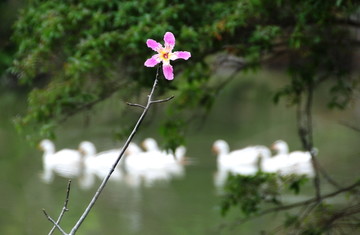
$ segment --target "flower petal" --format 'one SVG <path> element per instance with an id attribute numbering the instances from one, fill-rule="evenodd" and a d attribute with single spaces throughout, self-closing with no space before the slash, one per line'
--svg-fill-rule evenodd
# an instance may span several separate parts
<path id="1" fill-rule="evenodd" d="M 149 59 L 146 60 L 144 64 L 146 67 L 153 67 L 159 63 L 160 62 L 159 57 L 158 55 L 155 55 L 153 56 Z"/>
<path id="2" fill-rule="evenodd" d="M 172 50 L 174 48 L 175 44 L 175 38 L 173 34 L 174 33 L 169 32 L 166 32 L 164 36 L 165 48 L 170 48 Z"/>
<path id="3" fill-rule="evenodd" d="M 169 64 L 163 64 L 163 71 L 164 77 L 168 80 L 173 80 L 174 76 L 173 71 L 173 67 Z"/>
<path id="4" fill-rule="evenodd" d="M 182 59 L 187 60 L 191 57 L 191 53 L 186 51 L 175 51 L 177 52 L 173 52 L 170 58 L 171 60 Z"/>
<path id="5" fill-rule="evenodd" d="M 147 46 L 153 50 L 157 52 L 158 52 L 158 50 L 162 48 L 162 45 L 154 40 L 152 39 L 148 39 L 146 42 Z"/>

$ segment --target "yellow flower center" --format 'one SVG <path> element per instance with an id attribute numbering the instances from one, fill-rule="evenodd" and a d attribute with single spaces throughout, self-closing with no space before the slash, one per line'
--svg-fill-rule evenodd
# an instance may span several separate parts
<path id="1" fill-rule="evenodd" d="M 170 59 L 170 51 L 166 50 L 161 50 L 160 52 L 160 56 L 162 60 L 167 61 Z"/>

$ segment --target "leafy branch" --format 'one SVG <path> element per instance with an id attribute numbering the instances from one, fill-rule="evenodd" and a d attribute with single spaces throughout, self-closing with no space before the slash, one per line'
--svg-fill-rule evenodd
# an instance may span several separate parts
<path id="1" fill-rule="evenodd" d="M 306 200 L 286 205 L 281 205 L 277 206 L 267 209 L 265 209 L 256 213 L 249 214 L 244 218 L 240 218 L 236 221 L 230 224 L 224 224 L 219 228 L 228 227 L 232 227 L 238 226 L 244 223 L 257 218 L 264 216 L 268 214 L 275 213 L 301 207 L 305 207 L 303 215 L 303 219 L 307 215 L 315 208 L 320 205 L 326 199 L 337 196 L 340 194 L 347 193 L 356 192 L 358 187 L 360 186 L 360 180 L 350 185 L 342 188 L 333 192 L 321 195 L 318 198 L 317 194 L 316 196 Z M 344 211 L 343 216 L 355 214 L 360 212 L 359 210 L 354 210 L 354 206 L 348 208 L 352 209 L 348 212 Z"/>

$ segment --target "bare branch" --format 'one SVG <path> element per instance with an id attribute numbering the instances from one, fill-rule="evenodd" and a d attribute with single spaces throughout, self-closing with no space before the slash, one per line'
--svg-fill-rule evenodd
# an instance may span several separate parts
<path id="1" fill-rule="evenodd" d="M 138 107 L 145 109 L 146 107 L 142 105 L 139 104 L 126 102 L 127 104 L 127 105 L 131 106 Z"/>
<path id="2" fill-rule="evenodd" d="M 169 97 L 165 99 L 163 99 L 151 101 L 151 104 L 156 103 L 161 103 L 166 102 L 174 98 L 176 96 L 172 96 L 170 97 Z"/>
<path id="3" fill-rule="evenodd" d="M 158 81 L 160 66 L 158 66 L 155 79 L 150 93 L 148 96 L 148 98 L 146 106 L 144 106 L 144 109 L 133 129 L 131 133 L 125 143 L 117 159 L 110 170 L 106 177 L 105 177 L 85 210 L 81 216 L 72 229 L 69 235 L 71 235 L 75 234 L 95 204 L 98 198 L 102 192 L 116 167 L 121 159 L 125 151 L 132 140 L 144 118 L 150 108 L 152 104 L 158 102 L 152 100 L 153 95 L 158 82 Z M 161 102 L 163 102 L 167 101 L 165 98 L 165 100 Z M 169 100 L 173 98 L 172 96 L 171 98 L 167 100 Z M 137 106 L 139 105 L 134 105 Z"/>
<path id="4" fill-rule="evenodd" d="M 164 99 L 155 100 L 151 100 L 150 103 L 150 104 L 159 103 L 167 102 L 168 101 L 174 98 L 176 96 L 172 96 Z M 145 109 L 146 109 L 146 106 L 140 104 L 125 102 L 128 104 L 126 105 L 138 107 Z"/>
<path id="5" fill-rule="evenodd" d="M 66 211 L 67 212 L 68 210 L 67 205 L 68 205 L 70 190 L 71 184 L 71 180 L 69 180 L 68 183 L 66 195 L 66 198 L 65 199 L 63 208 L 56 222 L 56 225 L 54 225 L 54 227 L 50 230 L 49 235 L 51 235 L 57 227 L 55 226 L 57 225 L 59 225 L 62 218 Z"/>
<path id="6" fill-rule="evenodd" d="M 322 166 L 317 162 L 317 166 L 319 170 L 319 171 L 326 180 L 336 188 L 339 189 L 341 189 L 341 187 L 339 183 L 338 183 L 331 177 L 330 176 Z"/>
<path id="7" fill-rule="evenodd" d="M 299 221 L 305 221 L 307 217 L 311 214 L 312 211 L 320 205 L 321 205 L 320 201 L 318 200 L 314 203 L 310 203 L 309 205 L 305 206 L 304 210 L 302 214 L 297 217 L 299 217 Z"/>
<path id="8" fill-rule="evenodd" d="M 68 235 L 59 225 L 59 224 L 50 217 L 45 210 L 44 208 L 43 211 L 43 212 L 50 222 L 52 222 L 57 229 L 64 235 Z"/>
<path id="9" fill-rule="evenodd" d="M 297 118 L 298 134 L 302 143 L 304 149 L 311 154 L 311 160 L 313 168 L 315 172 L 314 181 L 313 179 L 314 184 L 316 197 L 320 199 L 321 192 L 320 183 L 320 177 L 319 164 L 313 150 L 314 148 L 313 138 L 312 117 L 313 94 L 315 85 L 313 77 L 311 77 L 306 80 L 306 86 L 298 91 L 297 94 L 298 101 L 297 106 Z M 303 103 L 303 98 L 306 100 Z"/>

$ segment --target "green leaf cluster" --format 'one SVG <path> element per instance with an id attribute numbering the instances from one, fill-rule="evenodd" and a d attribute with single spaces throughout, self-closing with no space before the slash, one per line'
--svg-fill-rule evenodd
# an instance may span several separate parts
<path id="1" fill-rule="evenodd" d="M 273 173 L 265 173 L 260 171 L 253 175 L 249 176 L 230 173 L 229 174 L 224 187 L 224 195 L 222 196 L 221 207 L 221 214 L 226 215 L 233 207 L 239 207 L 243 215 L 246 217 L 253 215 L 271 205 L 277 206 L 282 204 L 282 197 L 283 193 L 291 192 L 298 194 L 301 188 L 308 179 L 306 176 L 300 175 L 289 175 L 283 176 Z"/>
<path id="2" fill-rule="evenodd" d="M 151 38 L 161 42 L 165 31 L 172 31 L 176 37 L 177 43 L 175 49 L 189 51 L 193 54 L 189 61 L 174 61 L 175 80 L 172 84 L 162 83 L 160 94 L 175 90 L 180 98 L 176 100 L 179 111 L 168 111 L 169 121 L 177 116 L 181 109 L 191 117 L 194 106 L 209 110 L 221 84 L 208 84 L 211 67 L 206 61 L 207 56 L 222 52 L 245 58 L 247 68 L 257 68 L 267 58 L 280 54 L 286 56 L 285 65 L 289 71 L 291 80 L 288 86 L 277 93 L 276 100 L 283 96 L 295 97 L 292 101 L 296 104 L 296 98 L 310 83 L 315 84 L 327 81 L 333 82 L 331 106 L 343 107 L 349 99 L 354 84 L 349 75 L 352 68 L 350 59 L 355 43 L 348 27 L 351 23 L 348 19 L 359 8 L 355 1 L 347 0 L 306 0 L 302 1 L 288 0 L 251 0 L 205 1 L 199 0 L 179 1 L 158 0 L 126 1 L 86 0 L 82 1 L 68 0 L 32 0 L 20 13 L 14 27 L 13 41 L 19 46 L 11 70 L 17 75 L 23 84 L 28 84 L 33 88 L 29 95 L 29 107 L 25 115 L 17 121 L 20 127 L 30 127 L 37 131 L 39 126 L 56 127 L 58 123 L 76 113 L 91 108 L 116 92 L 122 99 L 140 93 L 142 89 L 151 86 L 156 71 L 143 66 L 145 60 L 154 53 L 145 45 L 146 39 Z M 52 131 L 52 127 L 45 130 Z"/>
<path id="3" fill-rule="evenodd" d="M 239 206 L 242 213 L 246 216 L 248 216 L 258 212 L 263 202 L 267 202 L 276 204 L 280 204 L 279 198 L 279 194 L 278 185 L 276 182 L 276 175 L 272 174 L 268 174 L 260 172 L 253 176 L 248 176 L 240 175 L 229 173 L 226 183 L 224 187 L 224 194 L 221 206 L 221 214 L 224 215 L 234 206 Z"/>

